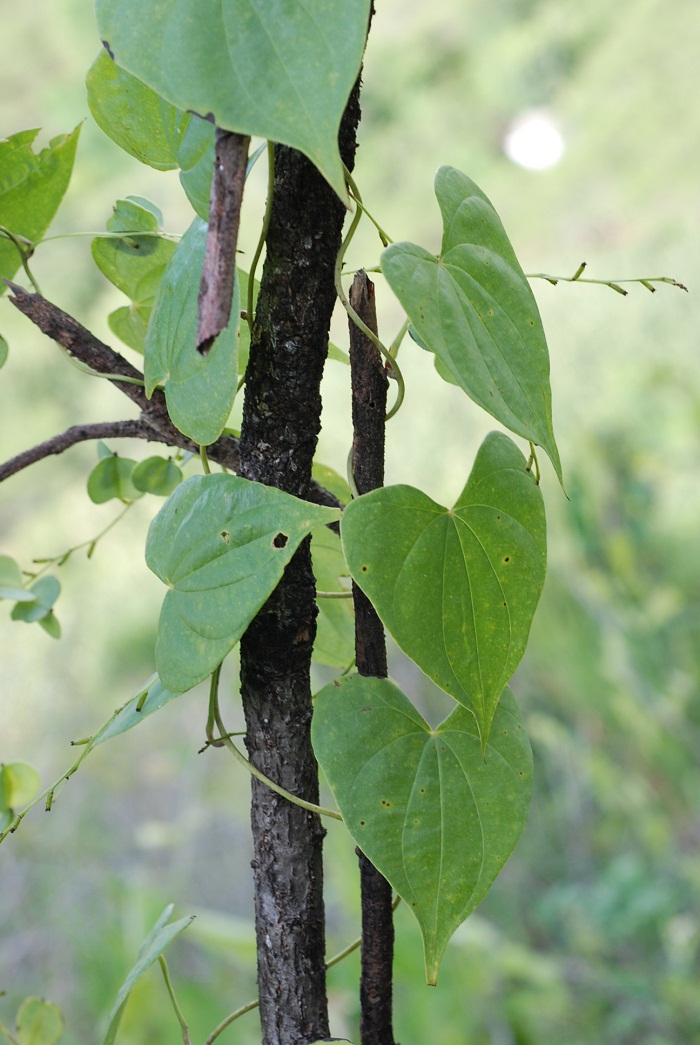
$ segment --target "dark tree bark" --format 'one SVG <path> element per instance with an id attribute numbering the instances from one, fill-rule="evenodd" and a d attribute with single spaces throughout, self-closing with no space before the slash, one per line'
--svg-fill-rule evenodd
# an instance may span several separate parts
<path id="1" fill-rule="evenodd" d="M 394 1045 L 392 991 L 394 935 L 391 886 L 362 852 L 358 849 L 361 882 L 362 938 L 360 996 L 360 1035 L 362 1045 Z M 388 379 L 381 355 L 370 339 L 350 319 L 350 352 L 352 391 L 353 444 L 352 464 L 353 476 L 358 492 L 362 495 L 382 486 L 384 481 L 385 425 Z M 370 602 L 361 590 L 353 583 L 357 670 L 362 676 L 387 677 L 386 641 L 382 624 Z M 350 303 L 368 328 L 376 335 L 377 324 L 373 285 L 364 272 L 357 272 L 350 294 Z"/>
<path id="2" fill-rule="evenodd" d="M 308 496 L 321 412 L 320 383 L 327 351 L 329 324 L 335 301 L 333 273 L 345 212 L 343 205 L 308 160 L 287 147 L 276 146 L 274 192 L 266 255 L 248 365 L 241 437 L 239 474 L 304 498 Z M 263 1045 L 303 1045 L 329 1036 L 325 978 L 325 948 L 322 858 L 323 829 L 317 816 L 291 804 L 253 779 L 251 817 L 254 845 L 255 913 L 258 950 L 258 977 Z M 310 741 L 310 659 L 316 627 L 315 593 L 308 541 L 296 553 L 277 589 L 241 640 L 241 684 L 250 760 L 271 778 L 309 802 L 318 803 L 318 772 Z M 354 164 L 355 134 L 359 116 L 359 83 L 352 95 L 340 131 L 341 154 L 348 169 Z"/>

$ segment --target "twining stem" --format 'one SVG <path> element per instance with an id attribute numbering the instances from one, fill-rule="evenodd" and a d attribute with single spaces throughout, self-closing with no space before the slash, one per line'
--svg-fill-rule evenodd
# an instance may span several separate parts
<path id="1" fill-rule="evenodd" d="M 271 216 L 274 191 L 274 175 L 275 167 L 273 143 L 268 141 L 267 145 L 268 167 L 268 180 L 267 197 L 264 215 L 259 238 L 251 263 L 248 278 L 246 316 L 251 340 L 253 335 L 255 273 L 268 234 Z"/>
<path id="2" fill-rule="evenodd" d="M 560 282 L 576 282 L 601 285 L 606 286 L 625 297 L 629 293 L 620 285 L 635 283 L 640 284 L 652 293 L 656 291 L 653 283 L 663 283 L 677 287 L 687 292 L 688 288 L 677 280 L 669 277 L 641 277 L 610 280 L 589 278 L 582 276 L 588 263 L 582 262 L 572 276 L 555 276 L 543 273 L 526 274 L 527 279 L 542 279 L 555 286 Z"/>
<path id="3" fill-rule="evenodd" d="M 73 546 L 58 556 L 33 559 L 34 563 L 43 564 L 42 569 L 36 572 L 23 571 L 33 580 L 41 576 L 53 565 L 62 566 L 74 552 L 86 547 L 88 548 L 87 557 L 91 558 L 98 542 L 118 524 L 125 515 L 133 506 L 135 502 L 129 501 L 124 507 L 95 537 Z"/>
<path id="4" fill-rule="evenodd" d="M 41 294 L 41 290 L 28 265 L 28 260 L 34 252 L 35 246 L 32 242 L 15 234 L 5 226 L 0 225 L 0 235 L 5 237 L 10 240 L 17 250 L 20 257 L 22 267 L 27 277 L 34 289 L 36 293 Z"/>
<path id="5" fill-rule="evenodd" d="M 216 680 L 216 685 L 212 684 L 210 696 L 210 713 L 219 732 L 218 736 L 211 738 L 207 735 L 209 742 L 208 746 L 219 746 L 220 741 L 230 752 L 247 770 L 256 779 L 287 800 L 303 809 L 342 821 L 342 816 L 336 811 L 306 801 L 294 795 L 270 779 L 249 761 L 235 745 L 231 739 L 231 734 L 227 732 L 221 716 L 218 699 L 218 674 Z"/>
<path id="6" fill-rule="evenodd" d="M 358 188 L 349 171 L 344 166 L 345 179 L 351 195 L 358 207 L 372 223 L 375 227 L 378 233 L 384 248 L 393 242 L 386 232 L 382 228 L 364 204 Z"/>

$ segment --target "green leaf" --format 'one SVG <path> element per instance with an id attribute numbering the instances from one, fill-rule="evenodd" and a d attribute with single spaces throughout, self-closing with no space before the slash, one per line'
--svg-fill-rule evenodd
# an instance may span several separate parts
<path id="1" fill-rule="evenodd" d="M 92 252 L 95 262 L 107 279 L 130 298 L 130 305 L 118 309 L 108 317 L 110 329 L 131 348 L 144 353 L 147 330 L 157 291 L 168 264 L 176 249 L 176 243 L 151 234 L 142 236 L 133 235 L 123 239 L 97 237 L 92 242 Z M 160 231 L 162 217 L 154 204 L 139 197 L 129 197 L 116 202 L 113 214 L 106 224 L 109 232 L 137 232 L 152 233 Z"/>
<path id="2" fill-rule="evenodd" d="M 13 558 L 3 555 L 0 559 L 0 599 L 8 599 L 19 602 L 31 602 L 35 601 L 35 596 L 24 588 L 24 584 L 19 566 Z"/>
<path id="3" fill-rule="evenodd" d="M 364 853 L 392 885 L 416 916 L 423 936 L 427 983 L 435 985 L 442 954 L 453 932 L 476 907 L 511 854 L 525 826 L 532 785 L 532 759 L 527 737 L 515 702 L 509 690 L 504 693 L 484 759 L 474 717 L 459 705 L 436 729 L 431 729 L 404 694 L 389 680 L 352 675 L 335 680 L 316 695 L 312 731 L 313 747 L 349 832 Z"/>
<path id="4" fill-rule="evenodd" d="M 162 107 L 164 103 L 157 93 L 115 63 L 103 48 L 86 76 L 88 105 L 97 124 L 119 147 L 143 163 L 162 171 L 178 167 L 171 140 L 165 132 Z"/>
<path id="5" fill-rule="evenodd" d="M 134 469 L 131 477 L 133 484 L 138 490 L 159 496 L 167 497 L 183 480 L 182 472 L 172 459 L 155 455 L 139 463 Z"/>
<path id="6" fill-rule="evenodd" d="M 0 334 L 0 369 L 4 366 L 8 358 L 9 352 L 9 346 L 7 340 Z"/>
<path id="7" fill-rule="evenodd" d="M 353 497 L 346 479 L 328 466 L 314 462 L 312 469 L 312 479 L 336 497 L 343 505 L 348 504 Z"/>
<path id="8" fill-rule="evenodd" d="M 180 431 L 201 445 L 210 445 L 221 435 L 231 410 L 237 387 L 237 352 L 240 317 L 237 278 L 235 284 L 229 324 L 217 337 L 208 355 L 202 356 L 196 349 L 199 286 L 206 241 L 207 225 L 196 217 L 173 255 L 161 281 L 148 329 L 144 362 L 146 393 L 150 397 L 157 384 L 164 383 L 168 410 L 172 421 Z"/>
<path id="9" fill-rule="evenodd" d="M 337 599 L 319 598 L 317 602 L 319 611 L 316 637 L 314 645 L 313 660 L 317 663 L 344 668 L 353 663 L 355 654 L 355 639 L 353 603 L 351 598 Z M 338 536 L 327 527 L 315 530 L 312 540 L 312 558 L 317 590 L 335 592 L 350 589 L 341 583 L 341 576 L 347 579 L 348 573 Z"/>
<path id="10" fill-rule="evenodd" d="M 132 481 L 132 474 L 136 465 L 135 460 L 120 457 L 116 454 L 112 454 L 108 457 L 103 457 L 93 469 L 88 478 L 87 485 L 87 491 L 90 498 L 96 504 L 104 503 L 111 499 L 118 499 L 126 503 L 133 501 L 143 496 L 143 491 L 135 487 Z"/>
<path id="11" fill-rule="evenodd" d="M 48 616 L 54 604 L 60 593 L 60 583 L 54 575 L 47 575 L 40 578 L 30 585 L 28 590 L 33 597 L 32 603 L 25 600 L 17 602 L 12 611 L 11 616 L 13 620 L 22 621 L 29 623 L 40 621 Z"/>
<path id="12" fill-rule="evenodd" d="M 400 647 L 437 685 L 476 714 L 484 745 L 487 741 L 498 699 L 522 657 L 544 580 L 546 564 L 546 529 L 542 496 L 519 450 L 505 434 L 491 433 L 481 446 L 467 484 L 453 509 L 446 509 L 410 486 L 385 487 L 358 498 L 345 508 L 340 526 L 349 572 L 371 600 L 379 616 Z"/>
<path id="13" fill-rule="evenodd" d="M 21 808 L 32 800 L 40 788 L 40 777 L 36 770 L 26 762 L 18 761 L 10 763 L 0 763 L 0 810 Z"/>
<path id="14" fill-rule="evenodd" d="M 37 135 L 38 130 L 27 130 L 0 141 L 0 225 L 34 243 L 41 240 L 49 226 L 67 189 L 72 171 L 80 128 L 78 126 L 71 134 L 54 137 L 46 148 L 35 154 L 31 147 Z M 12 242 L 0 233 L 0 278 L 12 279 L 21 262 L 18 250 Z M 5 285 L 0 282 L 0 294 L 5 290 Z"/>
<path id="15" fill-rule="evenodd" d="M 173 692 L 184 692 L 206 678 L 237 643 L 241 635 L 277 585 L 285 567 L 301 542 L 313 529 L 337 520 L 340 512 L 301 501 L 280 491 L 226 473 L 191 477 L 176 489 L 151 524 L 146 546 L 146 563 L 170 588 L 162 606 L 156 650 L 156 669 L 165 686 Z"/>
<path id="16" fill-rule="evenodd" d="M 141 0 L 97 0 L 96 11 L 100 35 L 116 62 L 182 110 L 211 116 L 218 126 L 242 134 L 257 136 L 292 146 L 308 156 L 344 201 L 347 197 L 337 141 L 341 116 L 360 69 L 369 19 L 370 0 L 339 4 L 332 0 L 238 0 L 224 4 L 211 0 L 160 0 L 144 5 Z"/>
<path id="17" fill-rule="evenodd" d="M 47 633 L 51 637 L 55 639 L 60 639 L 61 635 L 61 626 L 53 611 L 50 612 L 38 619 L 38 623 Z"/>
<path id="18" fill-rule="evenodd" d="M 214 153 L 215 126 L 190 112 L 184 112 L 168 102 L 150 87 L 118 65 L 102 50 L 87 75 L 88 101 L 93 117 L 104 132 L 125 151 L 142 162 L 160 170 L 180 168 L 180 181 L 196 211 L 203 219 L 207 220 Z"/>
<path id="19" fill-rule="evenodd" d="M 158 676 L 147 685 L 147 695 L 139 710 L 136 710 L 143 697 L 146 687 L 137 694 L 96 734 L 91 743 L 92 748 L 137 726 L 148 717 L 182 694 L 166 690 Z"/>
<path id="20" fill-rule="evenodd" d="M 392 243 L 382 254 L 382 271 L 406 311 L 420 342 L 435 353 L 457 383 L 474 401 L 513 432 L 545 448 L 561 481 L 561 466 L 552 426 L 548 349 L 536 302 L 496 211 L 484 193 L 465 175 L 451 167 L 441 167 L 436 175 L 435 190 L 444 223 L 440 257 L 412 243 Z"/>
<path id="21" fill-rule="evenodd" d="M 113 1045 L 128 997 L 135 983 L 159 957 L 173 938 L 184 930 L 192 921 L 195 916 L 189 916 L 171 924 L 166 924 L 173 910 L 173 905 L 169 904 L 165 909 L 141 947 L 138 960 L 129 973 L 119 991 L 114 1005 L 109 1015 L 107 1028 L 103 1040 L 103 1045 Z"/>
<path id="22" fill-rule="evenodd" d="M 60 1009 L 54 1004 L 35 997 L 29 997 L 24 999 L 17 1014 L 16 1021 L 17 1036 L 23 1045 L 55 1045 L 63 1035 L 64 1023 Z"/>

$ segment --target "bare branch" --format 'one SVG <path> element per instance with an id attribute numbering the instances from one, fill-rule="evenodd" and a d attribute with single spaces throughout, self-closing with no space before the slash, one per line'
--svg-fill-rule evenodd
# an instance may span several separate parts
<path id="1" fill-rule="evenodd" d="M 29 292 L 8 280 L 4 280 L 13 294 L 7 299 L 43 332 L 77 359 L 99 373 L 107 376 L 141 411 L 141 419 L 131 422 L 105 422 L 113 426 L 131 423 L 141 426 L 130 433 L 131 437 L 148 439 L 196 453 L 201 448 L 173 425 L 168 414 L 165 395 L 161 389 L 155 389 L 150 400 L 146 396 L 144 388 L 139 385 L 118 381 L 118 375 L 142 381 L 144 376 L 122 356 L 97 338 L 75 319 L 38 294 Z M 225 434 L 207 448 L 207 458 L 236 473 L 239 466 L 239 440 L 231 435 Z M 26 451 L 0 467 L 0 481 L 52 453 L 60 453 L 72 443 L 68 443 L 59 450 L 40 451 L 45 443 Z M 328 490 L 313 482 L 307 498 L 314 503 L 335 507 L 343 506 Z M 67 431 L 84 430 L 93 426 L 78 426 Z M 67 433 L 53 438 L 61 441 Z M 14 467 L 17 461 L 23 461 L 18 467 Z"/>
<path id="2" fill-rule="evenodd" d="M 159 437 L 155 430 L 138 419 L 130 420 L 79 425 L 73 427 L 21 453 L 0 466 L 0 482 L 29 466 L 47 457 L 60 454 L 72 446 L 84 441 L 114 438 L 140 438 L 159 441 Z"/>
<path id="3" fill-rule="evenodd" d="M 236 247 L 250 138 L 217 128 L 216 137 L 216 152 L 212 182 L 209 221 L 199 295 L 199 311 L 196 344 L 199 352 L 206 356 L 218 334 L 229 324 L 234 282 Z"/>

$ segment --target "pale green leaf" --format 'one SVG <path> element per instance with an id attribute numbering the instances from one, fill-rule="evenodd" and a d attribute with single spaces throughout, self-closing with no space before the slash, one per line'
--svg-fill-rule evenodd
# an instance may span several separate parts
<path id="1" fill-rule="evenodd" d="M 13 620 L 22 621 L 29 623 L 40 621 L 48 616 L 54 604 L 60 593 L 60 583 L 54 575 L 45 575 L 33 582 L 28 590 L 33 597 L 32 603 L 25 600 L 17 602 L 12 611 L 11 616 Z"/>
<path id="2" fill-rule="evenodd" d="M 548 349 L 535 299 L 499 218 L 488 198 L 469 178 L 452 167 L 441 167 L 436 175 L 435 190 L 443 218 L 443 243 L 439 257 L 412 243 L 394 243 L 382 254 L 382 270 L 415 329 L 418 343 L 433 351 L 458 384 L 474 401 L 513 432 L 545 448 L 561 482 L 561 466 L 552 426 Z"/>
<path id="3" fill-rule="evenodd" d="M 36 597 L 25 589 L 21 571 L 15 560 L 9 556 L 1 555 L 0 560 L 0 599 L 8 599 L 19 602 L 23 601 L 28 602 L 33 602 Z"/>
<path id="4" fill-rule="evenodd" d="M 182 694 L 166 690 L 158 676 L 147 686 L 147 695 L 143 701 L 145 687 L 125 705 L 118 712 L 93 738 L 91 746 L 94 747 L 137 726 L 148 717 Z"/>
<path id="5" fill-rule="evenodd" d="M 341 117 L 360 69 L 369 19 L 370 0 L 339 4 L 331 0 L 196 0 L 160 0 L 144 5 L 141 0 L 97 0 L 96 9 L 99 33 L 116 62 L 182 110 L 211 116 L 218 127 L 283 143 L 303 152 L 312 160 L 343 200 L 347 198 L 337 140 Z"/>
<path id="6" fill-rule="evenodd" d="M 60 1009 L 54 1004 L 35 997 L 29 997 L 24 999 L 17 1014 L 16 1021 L 17 1036 L 22 1045 L 55 1045 L 63 1035 L 64 1023 Z"/>
<path id="7" fill-rule="evenodd" d="M 147 395 L 151 396 L 156 384 L 164 384 L 168 410 L 172 421 L 179 430 L 199 444 L 208 445 L 216 441 L 225 426 L 233 404 L 238 381 L 237 360 L 240 314 L 237 278 L 235 284 L 229 324 L 217 337 L 209 353 L 205 357 L 196 350 L 199 287 L 206 242 L 207 225 L 196 217 L 173 255 L 161 281 L 149 325 L 144 362 L 144 373 Z"/>
<path id="8" fill-rule="evenodd" d="M 352 498 L 351 491 L 346 479 L 331 468 L 320 463 L 314 462 L 312 469 L 312 477 L 314 481 L 327 490 L 343 504 L 349 503 Z"/>
<path id="9" fill-rule="evenodd" d="M 546 530 L 542 495 L 519 450 L 505 434 L 491 433 L 481 446 L 467 484 L 453 509 L 444 508 L 420 491 L 409 486 L 391 486 L 363 495 L 345 508 L 340 526 L 349 572 L 371 600 L 383 622 L 401 648 L 440 687 L 475 713 L 485 744 L 499 697 L 522 657 L 544 581 L 546 562 Z"/>
<path id="10" fill-rule="evenodd" d="M 143 491 L 134 486 L 131 479 L 136 464 L 134 460 L 120 457 L 115 453 L 107 457 L 102 457 L 89 475 L 87 483 L 87 491 L 90 498 L 96 504 L 104 503 L 111 499 L 118 499 L 125 503 L 133 501 L 143 496 Z"/>
<path id="11" fill-rule="evenodd" d="M 482 899 L 514 849 L 526 823 L 532 784 L 532 759 L 527 737 L 515 702 L 509 689 L 503 695 L 484 757 L 474 716 L 459 705 L 436 729 L 431 728 L 395 684 L 388 680 L 354 675 L 338 679 L 316 694 L 312 731 L 313 747 L 346 825 L 355 842 L 399 894 L 417 918 L 423 937 L 427 983 L 436 984 L 440 961 L 451 935 Z"/>
<path id="12" fill-rule="evenodd" d="M 4 366 L 8 358 L 9 352 L 9 346 L 7 340 L 0 334 L 0 369 Z"/>
<path id="13" fill-rule="evenodd" d="M 340 512 L 301 501 L 280 491 L 226 473 L 191 477 L 177 488 L 151 524 L 146 546 L 146 562 L 169 588 L 161 612 L 156 650 L 156 669 L 165 686 L 173 692 L 183 692 L 205 679 L 237 643 L 241 635 L 277 585 L 286 566 L 300 543 L 313 529 L 337 520 Z"/>
<path id="14" fill-rule="evenodd" d="M 159 957 L 173 938 L 184 930 L 192 921 L 194 916 L 189 916 L 170 924 L 166 924 L 173 910 L 172 903 L 164 911 L 142 945 L 138 960 L 129 973 L 119 991 L 114 1005 L 108 1018 L 107 1028 L 103 1040 L 103 1045 L 113 1045 L 128 997 L 135 983 Z"/>
<path id="15" fill-rule="evenodd" d="M 353 603 L 351 598 L 333 599 L 320 597 L 317 601 L 319 613 L 317 620 L 317 631 L 314 645 L 313 660 L 318 663 L 342 668 L 346 668 L 353 663 L 355 655 L 355 639 Z M 312 557 L 316 586 L 319 591 L 332 592 L 349 591 L 348 574 L 338 535 L 327 527 L 315 530 L 312 541 Z"/>
<path id="16" fill-rule="evenodd" d="M 34 797 L 40 788 L 40 777 L 35 768 L 22 760 L 10 763 L 0 763 L 0 810 L 16 809 L 28 804 Z"/>
<path id="17" fill-rule="evenodd" d="M 67 189 L 73 167 L 80 126 L 71 133 L 56 137 L 37 154 L 31 149 L 38 130 L 21 131 L 0 142 L 0 225 L 34 243 L 41 240 L 49 226 Z M 15 245 L 0 232 L 0 278 L 12 279 L 21 264 L 20 255 Z M 0 295 L 6 286 L 0 281 Z"/>

